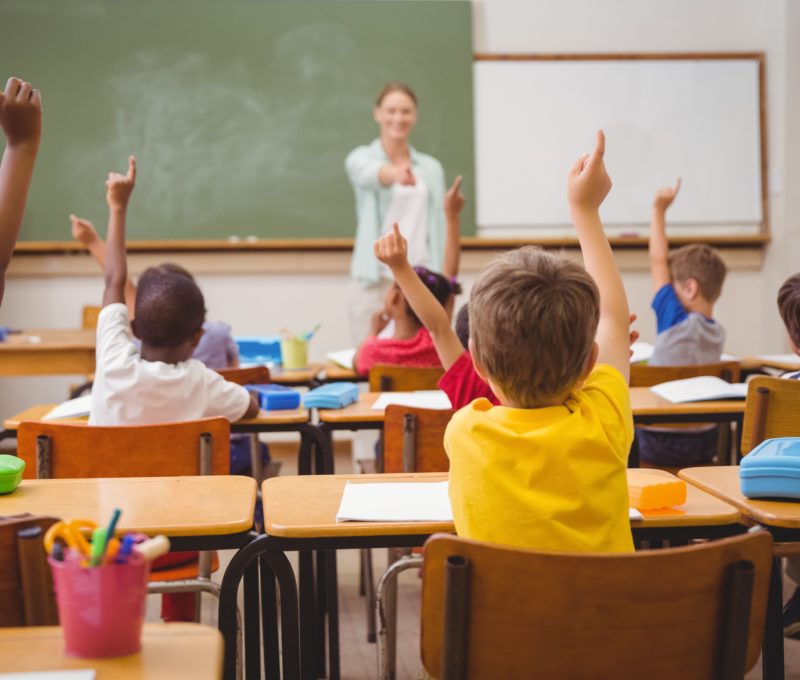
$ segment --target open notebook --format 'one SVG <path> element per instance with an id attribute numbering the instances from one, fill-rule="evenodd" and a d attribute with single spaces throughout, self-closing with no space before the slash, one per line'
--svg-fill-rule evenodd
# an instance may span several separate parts
<path id="1" fill-rule="evenodd" d="M 336 518 L 337 522 L 349 521 L 398 522 L 453 522 L 453 517 L 448 494 L 448 482 L 378 483 L 358 483 L 348 482 L 345 486 Z M 642 519 L 642 515 L 638 510 L 631 508 L 629 512 L 630 519 Z"/>
<path id="2" fill-rule="evenodd" d="M 356 349 L 346 349 L 337 351 L 329 352 L 326 356 L 327 359 L 339 366 L 346 369 L 353 369 L 353 361 L 356 353 Z"/>
<path id="3" fill-rule="evenodd" d="M 390 405 L 399 405 L 411 407 L 441 410 L 451 409 L 452 405 L 446 394 L 440 390 L 421 390 L 423 391 L 400 392 L 389 392 L 381 393 L 373 404 L 372 408 L 378 410 L 383 410 Z"/>
<path id="4" fill-rule="evenodd" d="M 64 418 L 72 418 L 89 416 L 91 408 L 91 394 L 69 400 L 62 403 L 55 407 L 41 418 L 44 420 L 48 420 Z"/>
<path id="5" fill-rule="evenodd" d="M 4 673 L 0 673 L 0 680 L 95 680 L 96 676 L 95 670 L 91 669 L 79 669 L 77 670 L 64 670 L 42 671 L 26 672 Z"/>
<path id="6" fill-rule="evenodd" d="M 699 401 L 742 399 L 747 397 L 747 385 L 743 383 L 729 383 L 719 378 L 710 376 L 702 376 L 687 379 L 671 381 L 652 386 L 651 391 L 663 398 L 673 403 L 685 403 Z"/>

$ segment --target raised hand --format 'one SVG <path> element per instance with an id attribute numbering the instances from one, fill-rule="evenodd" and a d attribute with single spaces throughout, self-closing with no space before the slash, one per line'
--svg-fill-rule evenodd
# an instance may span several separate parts
<path id="1" fill-rule="evenodd" d="M 129 156 L 128 163 L 128 171 L 126 175 L 114 172 L 109 172 L 106 182 L 106 197 L 109 208 L 120 208 L 125 209 L 135 185 L 136 175 L 136 161 L 134 156 Z"/>
<path id="2" fill-rule="evenodd" d="M 397 184 L 412 186 L 416 185 L 416 179 L 412 171 L 410 163 L 405 163 L 397 168 Z"/>
<path id="3" fill-rule="evenodd" d="M 656 193 L 653 204 L 653 209 L 661 212 L 665 212 L 673 202 L 679 191 L 681 186 L 681 180 L 679 177 L 675 185 L 676 186 L 659 189 Z"/>
<path id="4" fill-rule="evenodd" d="M 407 256 L 407 242 L 400 232 L 398 224 L 394 223 L 391 231 L 374 243 L 374 251 L 377 259 L 391 268 L 394 269 L 408 263 Z"/>
<path id="5" fill-rule="evenodd" d="M 459 174 L 456 178 L 453 184 L 444 195 L 444 206 L 445 212 L 448 217 L 453 217 L 459 215 L 465 204 L 465 197 L 460 191 L 463 177 Z"/>
<path id="6" fill-rule="evenodd" d="M 99 237 L 93 224 L 86 219 L 80 218 L 73 214 L 70 214 L 71 229 L 72 237 L 76 240 L 87 246 L 91 243 L 97 241 Z"/>
<path id="7" fill-rule="evenodd" d="M 9 147 L 29 147 L 34 150 L 38 149 L 41 136 L 41 94 L 39 90 L 33 88 L 31 84 L 14 77 L 8 79 L 4 92 L 0 92 L 0 126 L 3 130 Z"/>
<path id="8" fill-rule="evenodd" d="M 605 138 L 603 131 L 598 130 L 595 148 L 591 154 L 583 154 L 576 162 L 570 170 L 568 178 L 568 199 L 571 209 L 597 211 L 611 189 L 612 183 L 604 164 Z"/>

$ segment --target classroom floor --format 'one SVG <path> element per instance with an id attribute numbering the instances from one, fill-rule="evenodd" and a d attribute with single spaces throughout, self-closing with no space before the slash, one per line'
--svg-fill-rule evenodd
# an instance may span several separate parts
<path id="1" fill-rule="evenodd" d="M 341 653 L 341 675 L 343 680 L 370 680 L 377 677 L 377 646 L 366 641 L 366 606 L 364 600 L 358 593 L 358 551 L 339 551 L 338 565 Z M 422 667 L 419 654 L 420 581 L 415 569 L 400 575 L 398 594 L 399 627 L 397 665 L 397 680 L 414 680 Z M 787 640 L 785 646 L 786 680 L 800 680 L 800 641 Z M 295 453 L 291 447 L 271 446 L 273 457 L 282 461 L 282 474 L 296 474 Z M 202 622 L 215 625 L 217 621 L 217 602 L 213 597 L 203 595 Z M 344 474 L 353 471 L 349 452 L 341 451 L 336 454 L 336 471 Z M 148 597 L 147 621 L 159 621 L 160 596 L 152 595 Z M 386 550 L 374 550 L 373 555 L 376 579 L 386 567 Z M 746 680 L 762 680 L 760 662 L 746 676 Z M 222 570 L 234 555 L 233 551 L 220 551 L 220 560 Z M 788 598 L 793 586 L 787 582 L 784 591 Z M 297 562 L 290 556 L 295 567 Z"/>

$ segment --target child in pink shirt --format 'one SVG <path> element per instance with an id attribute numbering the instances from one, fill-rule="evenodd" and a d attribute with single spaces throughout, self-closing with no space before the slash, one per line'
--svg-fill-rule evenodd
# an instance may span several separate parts
<path id="1" fill-rule="evenodd" d="M 374 364 L 379 363 L 417 367 L 435 367 L 440 365 L 439 357 L 430 334 L 407 301 L 397 281 L 387 292 L 384 309 L 373 316 L 370 334 L 359 347 L 354 362 L 354 369 L 361 374 L 367 374 Z M 410 273 L 428 293 L 433 301 L 447 318 L 447 313 L 445 307 L 456 291 L 453 284 L 442 275 L 431 271 L 423 267 L 409 268 Z M 393 338 L 379 338 L 378 335 L 390 320 L 395 322 L 395 332 Z M 399 231 L 395 225 L 395 231 L 399 236 Z"/>

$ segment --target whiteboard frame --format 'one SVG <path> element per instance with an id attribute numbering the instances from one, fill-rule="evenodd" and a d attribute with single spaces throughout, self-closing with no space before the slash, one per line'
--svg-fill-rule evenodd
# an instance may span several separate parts
<path id="1" fill-rule="evenodd" d="M 758 234 L 744 236 L 728 235 L 710 238 L 706 235 L 683 238 L 682 241 L 712 243 L 719 238 L 728 244 L 751 245 L 755 242 L 766 243 L 770 240 L 768 190 L 767 117 L 765 52 L 678 52 L 674 53 L 479 53 L 474 53 L 474 62 L 491 61 L 666 61 L 730 60 L 755 62 L 757 67 L 759 100 L 758 104 L 760 128 L 759 133 L 760 155 L 762 219 Z M 478 240 L 493 241 L 507 241 L 520 239 L 484 239 L 479 236 Z M 550 239 L 537 239 L 533 237 L 532 241 L 547 243 Z M 562 241 L 566 240 L 557 238 L 553 241 Z"/>

